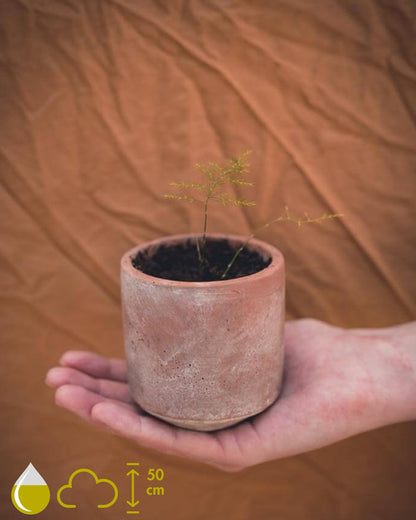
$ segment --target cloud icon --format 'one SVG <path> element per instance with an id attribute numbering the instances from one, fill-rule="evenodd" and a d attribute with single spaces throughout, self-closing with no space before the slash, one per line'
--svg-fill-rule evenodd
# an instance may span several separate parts
<path id="1" fill-rule="evenodd" d="M 68 489 L 72 489 L 73 480 L 77 474 L 82 473 L 87 473 L 93 476 L 96 484 L 105 483 L 109 484 L 113 489 L 114 494 L 113 498 L 110 503 L 105 504 L 101 504 L 96 507 L 101 508 L 107 508 L 113 505 L 117 501 L 118 495 L 118 489 L 116 485 L 111 480 L 105 479 L 99 479 L 95 473 L 92 470 L 83 468 L 84 469 L 79 469 L 73 472 L 70 477 L 67 485 L 62 486 L 57 493 L 57 499 L 60 505 L 65 508 L 76 508 L 77 506 L 73 504 L 65 504 L 61 499 L 61 494 L 63 490 Z"/>

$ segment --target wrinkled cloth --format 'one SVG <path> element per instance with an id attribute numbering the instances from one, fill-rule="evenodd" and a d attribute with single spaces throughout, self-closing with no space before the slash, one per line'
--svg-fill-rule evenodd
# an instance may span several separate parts
<path id="1" fill-rule="evenodd" d="M 49 484 L 53 499 L 41 518 L 124 518 L 130 487 L 125 462 L 139 462 L 143 471 L 137 483 L 142 519 L 274 520 L 411 519 L 416 517 L 414 486 L 416 471 L 415 423 L 395 425 L 361 435 L 314 452 L 266 463 L 238 474 L 225 474 L 196 462 L 166 456 L 95 429 L 53 404 L 53 392 L 43 384 L 45 374 L 66 349 L 83 349 L 118 358 L 124 355 L 120 305 L 119 261 L 124 252 L 139 243 L 161 236 L 202 231 L 201 205 L 164 199 L 172 181 L 203 182 L 194 163 L 223 162 L 247 149 L 252 150 L 248 179 L 254 187 L 231 186 L 230 195 L 256 201 L 256 207 L 225 207 L 213 200 L 209 207 L 208 230 L 245 235 L 288 209 L 295 216 L 341 213 L 343 218 L 299 228 L 288 222 L 271 225 L 256 236 L 278 247 L 285 256 L 287 273 L 287 319 L 314 317 L 342 327 L 386 327 L 416 319 L 415 237 L 416 105 L 416 4 L 411 0 L 180 1 L 86 0 L 3 0 L 0 4 L 0 51 L 1 299 L 2 362 L 1 367 L 1 518 L 18 518 L 9 498 L 12 484 L 31 461 Z M 77 468 L 89 468 L 119 484 L 120 500 L 110 509 L 97 509 L 93 487 L 79 491 L 77 511 L 60 508 L 55 492 Z M 152 497 L 145 494 L 147 468 L 164 468 L 165 496 Z"/>

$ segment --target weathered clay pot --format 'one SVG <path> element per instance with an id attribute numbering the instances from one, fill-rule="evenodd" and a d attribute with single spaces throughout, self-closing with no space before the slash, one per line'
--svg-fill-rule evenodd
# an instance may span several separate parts
<path id="1" fill-rule="evenodd" d="M 281 387 L 283 359 L 284 293 L 285 280 L 283 256 L 275 247 L 253 238 L 246 247 L 260 253 L 264 259 L 273 259 L 266 268 L 254 274 L 230 280 L 203 282 L 187 282 L 162 279 L 145 274 L 132 266 L 132 259 L 139 250 L 155 250 L 162 244 L 176 244 L 201 235 L 175 235 L 144 243 L 126 252 L 121 259 L 121 284 L 124 337 L 130 390 L 137 403 L 147 412 L 170 423 L 187 428 L 206 431 L 224 428 L 263 411 L 276 400 Z M 233 244 L 241 245 L 246 237 L 233 235 L 207 234 L 208 239 L 228 239 Z"/>

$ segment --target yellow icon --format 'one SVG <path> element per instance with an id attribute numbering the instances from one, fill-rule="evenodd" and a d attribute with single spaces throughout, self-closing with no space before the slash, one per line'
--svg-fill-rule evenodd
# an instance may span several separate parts
<path id="1" fill-rule="evenodd" d="M 84 468 L 85 469 L 80 469 L 73 472 L 70 477 L 67 485 L 62 486 L 57 493 L 57 499 L 60 505 L 65 508 L 76 508 L 77 506 L 73 504 L 65 504 L 61 499 L 61 494 L 64 489 L 71 489 L 73 480 L 76 475 L 83 472 L 92 475 L 94 479 L 96 484 L 105 483 L 109 484 L 113 489 L 114 494 L 113 499 L 109 503 L 102 505 L 96 506 L 99 508 L 107 508 L 113 505 L 116 501 L 118 497 L 118 489 L 116 485 L 111 480 L 105 479 L 99 479 L 96 474 L 92 471 Z"/>
<path id="2" fill-rule="evenodd" d="M 17 480 L 12 488 L 11 495 L 12 501 L 16 509 L 22 513 L 28 515 L 34 515 L 39 513 L 46 508 L 50 500 L 50 491 L 45 481 L 39 473 L 30 462 L 27 467 Z"/>

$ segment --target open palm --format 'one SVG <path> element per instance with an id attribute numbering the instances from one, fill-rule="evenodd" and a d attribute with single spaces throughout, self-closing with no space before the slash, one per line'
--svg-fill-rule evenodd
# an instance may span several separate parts
<path id="1" fill-rule="evenodd" d="M 389 329 L 380 329 L 386 332 L 380 341 L 380 334 L 362 329 L 350 330 L 340 329 L 312 319 L 303 319 L 285 323 L 285 364 L 283 388 L 279 399 L 264 412 L 235 426 L 212 433 L 196 432 L 169 425 L 147 414 L 133 402 L 127 386 L 125 361 L 120 359 L 107 359 L 94 353 L 83 351 L 68 351 L 61 357 L 60 366 L 52 368 L 47 374 L 46 383 L 56 389 L 56 403 L 76 414 L 83 419 L 143 445 L 166 453 L 190 458 L 213 465 L 227 471 L 234 471 L 269 460 L 296 454 L 324 446 L 350 436 L 395 420 L 386 413 L 385 382 L 385 370 L 382 364 L 386 354 L 390 354 Z"/>

